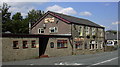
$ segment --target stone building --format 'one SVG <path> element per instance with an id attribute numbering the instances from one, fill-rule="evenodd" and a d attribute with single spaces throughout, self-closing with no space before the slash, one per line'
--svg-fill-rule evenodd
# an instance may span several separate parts
<path id="1" fill-rule="evenodd" d="M 104 27 L 102 27 L 99 25 L 88 20 L 71 16 L 66 15 L 59 13 L 57 13 L 49 11 L 31 27 L 29 32 L 31 33 L 29 34 L 3 34 L 2 37 L 2 56 L 3 61 L 20 60 L 33 58 L 40 57 L 46 55 L 50 57 L 63 56 L 65 56 L 77 54 L 86 54 L 100 52 L 104 50 L 104 42 L 105 40 Z"/>
<path id="2" fill-rule="evenodd" d="M 49 11 L 42 17 L 42 18 L 33 25 L 30 32 L 32 33 L 30 34 L 36 34 L 53 35 L 65 35 L 70 36 L 69 40 L 60 38 L 48 38 L 46 49 L 45 54 L 52 56 L 57 56 L 55 55 L 59 56 L 62 55 L 62 50 L 66 50 L 67 48 L 66 46 L 68 45 L 73 49 L 71 50 L 70 50 L 72 54 L 78 54 L 93 53 L 97 51 L 97 52 L 99 51 L 103 51 L 104 46 L 105 36 L 104 27 L 101 26 L 95 23 L 94 23 L 91 21 L 84 19 L 71 16 L 65 15 L 66 14 L 57 13 Z M 55 47 L 51 48 L 51 44 L 55 44 L 53 45 L 57 47 Z M 60 54 L 56 54 L 58 53 L 60 52 Z M 45 40 L 40 40 L 43 41 Z M 69 44 L 68 43 L 69 41 Z"/>

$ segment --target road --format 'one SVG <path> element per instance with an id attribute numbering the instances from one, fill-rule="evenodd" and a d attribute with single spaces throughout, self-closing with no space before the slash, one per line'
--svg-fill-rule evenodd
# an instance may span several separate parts
<path id="1" fill-rule="evenodd" d="M 102 65 L 118 65 L 118 51 L 113 51 L 111 52 L 106 52 L 94 54 L 84 55 L 74 55 L 70 56 L 58 57 L 45 58 L 35 59 L 26 60 L 20 61 L 4 62 L 3 61 L 3 65 L 85 65 L 89 66 Z"/>

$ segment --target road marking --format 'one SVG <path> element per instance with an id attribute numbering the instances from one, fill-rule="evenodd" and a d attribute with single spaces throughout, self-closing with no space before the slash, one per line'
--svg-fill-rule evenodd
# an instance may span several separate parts
<path id="1" fill-rule="evenodd" d="M 31 64 L 29 65 L 33 65 L 35 64 Z"/>
<path id="2" fill-rule="evenodd" d="M 118 59 L 118 57 L 117 57 L 104 61 L 97 63 L 91 65 L 98 65 L 104 63 L 109 62 L 113 60 Z"/>
<path id="3" fill-rule="evenodd" d="M 53 65 L 82 65 L 84 64 L 78 63 L 73 63 L 63 62 L 59 62 L 61 63 L 56 63 Z"/>

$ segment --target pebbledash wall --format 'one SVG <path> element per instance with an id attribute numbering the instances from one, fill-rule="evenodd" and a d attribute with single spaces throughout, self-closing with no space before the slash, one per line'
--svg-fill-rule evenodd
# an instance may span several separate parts
<path id="1" fill-rule="evenodd" d="M 47 45 L 46 50 L 44 54 L 50 56 L 48 57 L 52 57 L 65 56 L 72 55 L 72 49 L 73 49 L 71 44 L 70 43 L 70 39 L 68 38 L 49 38 L 48 44 Z M 66 41 L 66 46 L 62 47 L 58 47 L 57 44 L 58 40 L 62 40 Z M 49 44 L 54 43 L 54 47 L 50 47 L 52 46 Z"/>
<path id="2" fill-rule="evenodd" d="M 28 59 L 35 58 L 39 56 L 39 38 L 33 37 L 29 37 L 17 35 L 18 36 L 14 35 L 5 34 L 10 36 L 5 36 L 5 35 L 4 33 L 2 40 L 2 61 L 10 61 L 23 60 Z M 23 46 L 23 41 L 27 41 L 27 44 L 26 45 L 28 46 L 24 47 Z M 35 41 L 35 47 L 32 47 L 31 42 L 31 41 Z M 16 47 L 12 45 L 15 44 L 12 42 L 16 42 L 17 46 Z"/>
<path id="3" fill-rule="evenodd" d="M 72 47 L 69 40 L 70 40 L 70 36 L 56 36 L 40 35 L 24 34 L 2 34 L 2 60 L 3 62 L 10 61 L 16 61 L 20 60 L 33 59 L 38 58 L 42 55 L 48 55 L 50 57 L 65 56 L 72 55 Z M 59 41 L 61 40 L 66 41 L 66 46 L 64 47 L 59 48 L 57 45 L 58 39 Z M 43 51 L 44 46 L 41 46 L 45 44 L 41 44 L 40 41 L 41 39 L 45 39 L 46 38 L 49 40 L 46 43 L 47 43 L 45 47 L 45 50 Z M 23 41 L 27 41 L 26 45 L 28 46 L 24 47 L 23 46 Z M 32 47 L 32 41 L 36 41 L 34 43 L 34 47 Z M 14 42 L 17 42 L 17 46 L 14 46 Z M 51 46 L 51 42 L 54 43 L 53 46 Z M 44 43 L 46 42 L 42 42 Z"/>

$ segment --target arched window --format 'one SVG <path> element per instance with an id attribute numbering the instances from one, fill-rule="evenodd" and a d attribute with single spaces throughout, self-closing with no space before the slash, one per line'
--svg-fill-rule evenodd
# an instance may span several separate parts
<path id="1" fill-rule="evenodd" d="M 51 42 L 50 45 L 51 48 L 54 48 L 54 42 Z"/>

